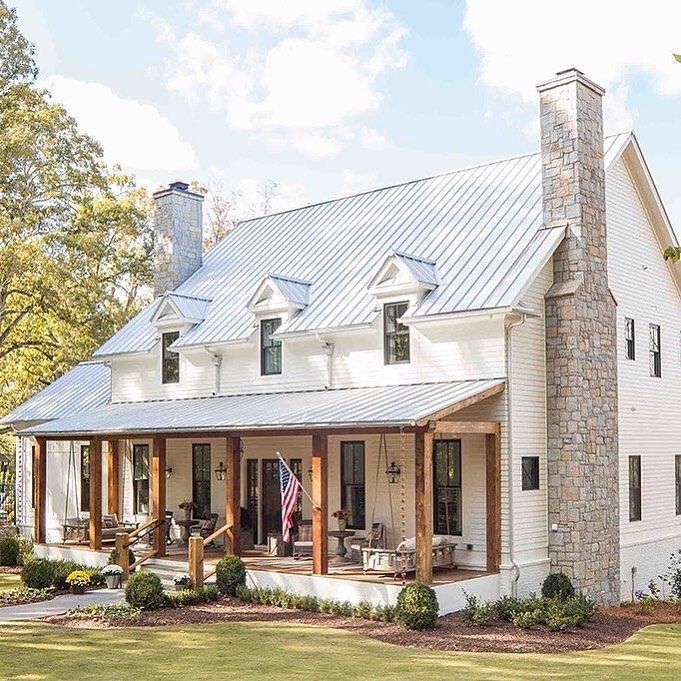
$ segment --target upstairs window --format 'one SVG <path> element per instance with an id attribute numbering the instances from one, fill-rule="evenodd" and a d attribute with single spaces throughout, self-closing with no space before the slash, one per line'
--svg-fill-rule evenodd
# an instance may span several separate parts
<path id="1" fill-rule="evenodd" d="M 81 492 L 81 511 L 89 511 L 90 499 L 90 445 L 81 445 L 80 452 L 80 470 Z"/>
<path id="2" fill-rule="evenodd" d="M 642 516 L 641 509 L 641 456 L 629 456 L 629 518 L 630 522 L 636 521 L 640 521 Z"/>
<path id="3" fill-rule="evenodd" d="M 409 328 L 398 321 L 406 312 L 408 307 L 408 302 L 393 303 L 385 304 L 384 309 L 384 346 L 385 364 L 409 363 L 410 359 L 410 335 Z"/>
<path id="4" fill-rule="evenodd" d="M 681 515 L 681 455 L 675 455 L 675 503 L 676 515 Z"/>
<path id="5" fill-rule="evenodd" d="M 661 344 L 660 325 L 650 324 L 650 375 L 653 377 L 661 377 Z"/>
<path id="6" fill-rule="evenodd" d="M 261 375 L 274 375 L 282 373 L 282 350 L 281 341 L 272 336 L 282 323 L 280 318 L 261 320 L 260 330 L 261 350 Z"/>
<path id="7" fill-rule="evenodd" d="M 170 350 L 170 346 L 179 338 L 179 332 L 171 332 L 162 334 L 162 382 L 165 384 L 174 383 L 178 383 L 180 379 L 180 359 L 178 353 Z"/>
<path id="8" fill-rule="evenodd" d="M 635 360 L 635 324 L 633 318 L 625 318 L 625 357 L 629 360 Z"/>

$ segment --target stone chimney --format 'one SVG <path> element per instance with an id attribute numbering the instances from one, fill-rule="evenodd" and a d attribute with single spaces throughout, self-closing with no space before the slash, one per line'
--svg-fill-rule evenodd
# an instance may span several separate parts
<path id="1" fill-rule="evenodd" d="M 174 289 L 201 267 L 203 246 L 202 221 L 202 210 L 203 196 L 190 191 L 187 183 L 177 181 L 170 184 L 168 188 L 158 191 L 153 195 L 155 203 L 154 228 L 154 295 L 157 296 Z"/>
<path id="2" fill-rule="evenodd" d="M 617 409 L 616 305 L 608 287 L 603 142 L 602 100 L 604 90 L 575 69 L 559 72 L 555 78 L 538 86 L 540 105 L 543 204 L 544 227 L 565 225 L 566 237 L 553 256 L 553 285 L 546 296 L 546 362 L 547 370 L 549 549 L 552 571 L 564 571 L 577 588 L 600 603 L 619 603 L 620 579 L 618 422 Z"/>

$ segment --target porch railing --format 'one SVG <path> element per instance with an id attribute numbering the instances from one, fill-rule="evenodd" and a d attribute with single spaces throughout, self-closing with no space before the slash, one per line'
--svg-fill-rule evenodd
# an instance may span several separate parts
<path id="1" fill-rule="evenodd" d="M 232 528 L 232 524 L 226 524 L 218 529 L 206 538 L 198 537 L 189 537 L 188 558 L 189 574 L 194 588 L 201 588 L 206 580 L 213 576 L 216 572 L 217 568 L 204 575 L 204 558 L 205 548 L 213 542 L 219 537 L 225 534 Z"/>
<path id="2" fill-rule="evenodd" d="M 141 565 L 146 561 L 158 554 L 158 550 L 156 547 L 144 554 L 130 565 L 129 552 L 132 546 L 136 545 L 144 538 L 148 536 L 166 524 L 166 520 L 161 518 L 152 518 L 146 523 L 129 533 L 123 532 L 116 535 L 115 543 L 116 557 L 116 563 L 123 569 L 123 580 L 127 579 L 131 570 Z"/>

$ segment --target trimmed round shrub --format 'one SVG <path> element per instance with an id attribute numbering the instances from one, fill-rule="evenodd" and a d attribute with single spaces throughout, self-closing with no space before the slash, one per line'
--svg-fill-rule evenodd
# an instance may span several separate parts
<path id="1" fill-rule="evenodd" d="M 125 597 L 128 604 L 134 607 L 147 610 L 154 610 L 163 607 L 165 603 L 163 589 L 160 578 L 155 574 L 147 570 L 141 570 L 129 577 L 125 592 Z"/>
<path id="2" fill-rule="evenodd" d="M 217 586 L 221 593 L 231 596 L 235 596 L 237 592 L 237 588 L 246 584 L 246 568 L 244 562 L 237 556 L 233 555 L 229 555 L 224 557 L 218 562 L 216 572 L 216 580 Z"/>
<path id="3" fill-rule="evenodd" d="M 561 572 L 549 574 L 542 584 L 541 592 L 543 597 L 548 598 L 557 598 L 563 600 L 574 596 L 575 590 L 568 576 Z"/>
<path id="4" fill-rule="evenodd" d="M 406 585 L 399 593 L 395 610 L 395 621 L 411 629 L 420 630 L 432 628 L 437 621 L 439 606 L 435 591 L 427 585 L 419 583 Z"/>
<path id="5" fill-rule="evenodd" d="M 5 566 L 15 566 L 19 564 L 20 558 L 20 547 L 19 540 L 14 536 L 5 536 L 0 539 L 0 565 Z"/>
<path id="6" fill-rule="evenodd" d="M 34 589 L 46 589 L 52 584 L 53 578 L 53 566 L 49 560 L 37 558 L 25 562 L 21 574 L 22 581 L 26 587 Z"/>

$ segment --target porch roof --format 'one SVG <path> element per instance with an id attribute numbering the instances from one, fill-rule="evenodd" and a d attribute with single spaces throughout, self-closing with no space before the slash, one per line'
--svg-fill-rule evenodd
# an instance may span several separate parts
<path id="1" fill-rule="evenodd" d="M 405 385 L 207 397 L 176 400 L 108 404 L 87 412 L 24 429 L 21 434 L 60 438 L 65 436 L 83 438 L 89 436 L 175 434 L 218 431 L 326 429 L 324 428 L 412 427 L 430 418 L 436 418 L 446 411 L 454 411 L 503 390 L 505 382 L 502 378 L 464 381 Z"/>

